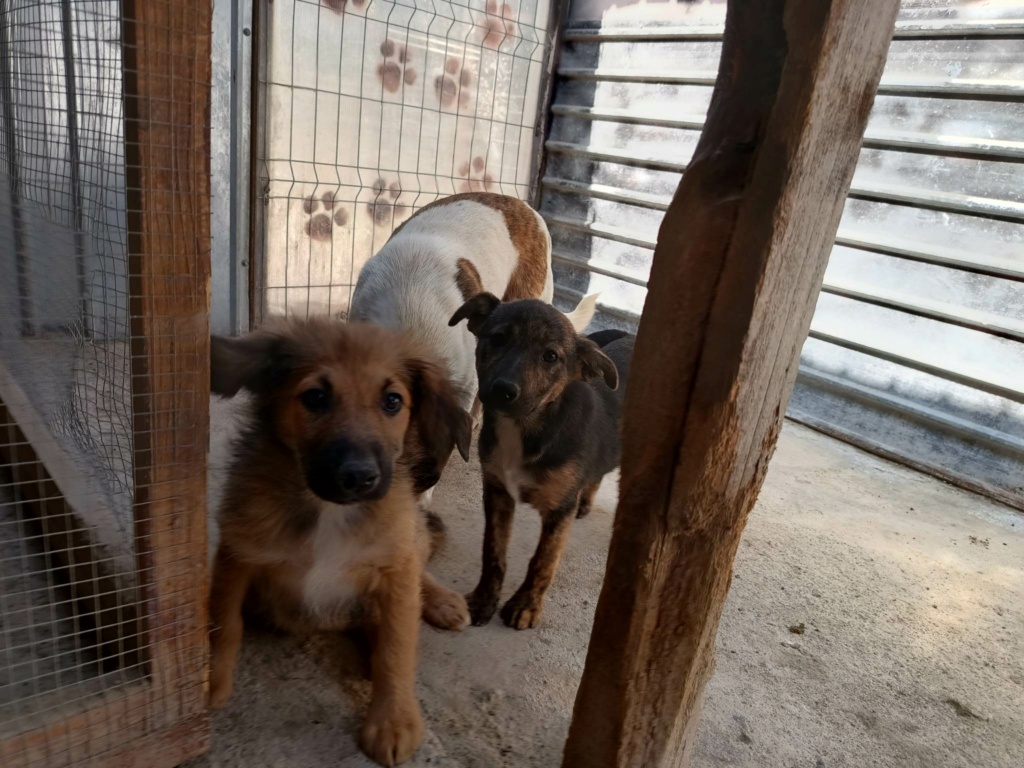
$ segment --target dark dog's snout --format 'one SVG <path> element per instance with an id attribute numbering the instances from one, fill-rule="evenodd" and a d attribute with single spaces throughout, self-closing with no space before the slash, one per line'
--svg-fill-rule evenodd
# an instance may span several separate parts
<path id="1" fill-rule="evenodd" d="M 344 493 L 363 494 L 371 492 L 376 486 L 381 478 L 376 462 L 365 460 L 352 460 L 342 465 L 338 471 L 339 484 Z"/>
<path id="2" fill-rule="evenodd" d="M 387 492 L 390 482 L 390 463 L 384 454 L 382 447 L 375 445 L 357 445 L 346 440 L 341 440 L 326 447 L 311 457 L 307 470 L 307 478 L 310 489 L 323 499 L 337 503 L 351 503 L 382 498 Z"/>
<path id="3" fill-rule="evenodd" d="M 491 397 L 495 405 L 499 406 L 504 405 L 509 405 L 515 402 L 520 393 L 519 387 L 515 384 L 506 380 L 500 379 L 492 383 L 490 390 Z"/>

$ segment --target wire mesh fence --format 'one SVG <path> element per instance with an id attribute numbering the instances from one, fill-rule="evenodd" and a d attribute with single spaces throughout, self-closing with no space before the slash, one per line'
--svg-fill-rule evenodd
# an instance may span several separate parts
<path id="1" fill-rule="evenodd" d="M 551 6 L 549 0 L 466 0 L 462 2 L 414 0 L 263 0 L 259 8 L 257 127 L 253 142 L 257 153 L 256 314 L 345 314 L 361 266 L 414 211 L 440 197 L 462 192 L 498 192 L 524 198 L 530 194 L 541 111 L 546 58 L 551 46 Z"/>
<path id="2" fill-rule="evenodd" d="M 177 0 L 7 0 L 0 4 L 0 765 L 76 765 L 124 750 L 202 712 L 205 623 L 202 605 L 205 553 L 203 473 L 208 400 L 204 274 L 209 274 L 208 165 L 204 123 L 209 84 L 209 2 Z"/>

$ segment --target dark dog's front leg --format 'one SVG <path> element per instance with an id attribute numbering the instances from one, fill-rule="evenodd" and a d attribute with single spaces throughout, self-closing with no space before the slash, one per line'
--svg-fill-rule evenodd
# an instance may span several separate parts
<path id="1" fill-rule="evenodd" d="M 522 585 L 502 609 L 501 618 L 507 626 L 518 629 L 534 628 L 539 622 L 545 596 L 555 576 L 576 511 L 574 505 L 542 513 L 542 529 L 537 548 L 529 566 L 527 575 Z"/>
<path id="2" fill-rule="evenodd" d="M 484 494 L 485 530 L 484 535 L 481 576 L 477 587 L 467 596 L 467 600 L 473 625 L 480 626 L 488 623 L 496 610 L 506 570 L 506 556 L 515 506 L 515 502 L 500 481 L 485 473 L 484 478 Z"/>
<path id="3" fill-rule="evenodd" d="M 576 515 L 577 518 L 582 518 L 589 514 L 591 510 L 594 497 L 601 484 L 600 480 L 583 489 L 581 493 Z"/>

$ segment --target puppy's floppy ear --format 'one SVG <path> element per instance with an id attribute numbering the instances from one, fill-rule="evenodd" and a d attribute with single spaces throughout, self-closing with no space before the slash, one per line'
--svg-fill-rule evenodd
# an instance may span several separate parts
<path id="1" fill-rule="evenodd" d="M 450 380 L 443 365 L 433 360 L 414 358 L 407 361 L 412 383 L 414 404 L 411 418 L 419 434 L 420 441 L 428 456 L 436 463 L 438 472 L 444 467 L 453 449 L 457 447 L 462 458 L 468 462 L 472 431 L 472 418 L 461 406 L 458 392 Z"/>
<path id="2" fill-rule="evenodd" d="M 614 362 L 590 339 L 580 336 L 577 340 L 577 355 L 580 362 L 581 378 L 585 381 L 590 381 L 603 376 L 605 382 L 610 389 L 615 390 L 618 386 L 618 373 Z"/>
<path id="3" fill-rule="evenodd" d="M 468 320 L 468 328 L 471 333 L 476 335 L 485 320 L 501 302 L 495 295 L 484 292 L 474 296 L 464 303 L 453 315 L 449 321 L 449 326 L 455 326 L 464 319 Z"/>
<path id="4" fill-rule="evenodd" d="M 257 394 L 266 393 L 287 376 L 288 358 L 284 339 L 276 334 L 258 332 L 237 338 L 211 336 L 211 393 L 232 398 L 241 388 Z"/>

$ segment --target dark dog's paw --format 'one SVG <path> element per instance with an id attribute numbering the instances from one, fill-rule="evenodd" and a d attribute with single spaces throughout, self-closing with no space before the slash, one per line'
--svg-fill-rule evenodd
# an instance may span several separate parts
<path id="1" fill-rule="evenodd" d="M 576 518 L 579 519 L 586 517 L 591 511 L 591 507 L 590 503 L 581 501 L 577 509 Z"/>
<path id="2" fill-rule="evenodd" d="M 501 611 L 501 618 L 506 626 L 519 630 L 535 628 L 539 623 L 543 608 L 542 602 L 529 593 L 523 594 L 517 592 L 504 606 Z"/>
<path id="3" fill-rule="evenodd" d="M 498 603 L 498 595 L 484 594 L 479 590 L 475 590 L 466 596 L 466 601 L 468 606 L 471 622 L 475 626 L 482 626 L 488 624 L 497 609 Z"/>

